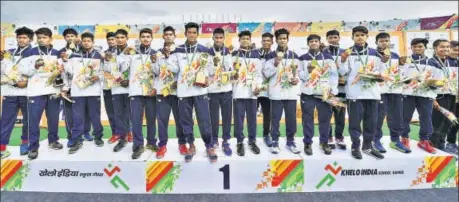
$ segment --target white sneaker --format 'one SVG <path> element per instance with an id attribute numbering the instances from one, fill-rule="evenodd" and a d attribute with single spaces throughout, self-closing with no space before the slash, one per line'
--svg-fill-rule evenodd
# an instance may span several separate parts
<path id="1" fill-rule="evenodd" d="M 292 145 L 287 145 L 287 149 L 288 149 L 293 153 L 295 154 L 299 154 L 300 152 L 300 151 L 296 146 L 295 144 L 290 144 Z"/>
<path id="2" fill-rule="evenodd" d="M 274 146 L 270 147 L 270 149 L 272 154 L 276 154 L 280 153 L 280 148 L 277 146 Z"/>

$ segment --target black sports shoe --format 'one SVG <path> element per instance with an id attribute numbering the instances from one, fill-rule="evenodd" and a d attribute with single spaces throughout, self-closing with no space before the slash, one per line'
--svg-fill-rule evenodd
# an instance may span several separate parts
<path id="1" fill-rule="evenodd" d="M 335 149 L 336 148 L 335 145 L 333 137 L 332 137 L 328 139 L 328 144 L 331 149 Z"/>
<path id="2" fill-rule="evenodd" d="M 63 148 L 63 145 L 57 141 L 54 142 L 49 144 L 48 147 L 55 150 L 59 150 Z"/>
<path id="3" fill-rule="evenodd" d="M 83 143 L 79 141 L 78 141 L 72 145 L 69 150 L 69 154 L 73 154 L 75 153 L 82 147 Z"/>
<path id="4" fill-rule="evenodd" d="M 256 142 L 250 142 L 249 145 L 249 147 L 254 154 L 260 154 L 260 150 L 258 146 L 257 147 Z"/>
<path id="5" fill-rule="evenodd" d="M 323 152 L 324 154 L 329 155 L 332 153 L 332 152 L 330 148 L 328 143 L 320 143 L 320 148 Z"/>
<path id="6" fill-rule="evenodd" d="M 104 146 L 104 141 L 100 138 L 95 138 L 95 143 L 97 147 L 101 147 Z"/>
<path id="7" fill-rule="evenodd" d="M 139 146 L 133 146 L 133 149 L 134 151 L 132 155 L 132 159 L 138 159 L 142 154 L 145 150 L 143 145 Z"/>
<path id="8" fill-rule="evenodd" d="M 372 147 L 368 149 L 362 149 L 363 153 L 364 153 L 377 159 L 384 159 L 384 156 L 377 150 Z"/>
<path id="9" fill-rule="evenodd" d="M 123 149 L 126 145 L 127 143 L 125 139 L 120 139 L 117 144 L 114 148 L 113 152 L 114 150 L 114 152 L 118 152 Z"/>
<path id="10" fill-rule="evenodd" d="M 29 151 L 28 158 L 31 160 L 36 159 L 38 156 L 38 149 L 33 150 Z"/>
<path id="11" fill-rule="evenodd" d="M 305 154 L 309 156 L 313 154 L 313 153 L 312 149 L 311 144 L 305 144 L 304 146 L 304 150 Z"/>
<path id="12" fill-rule="evenodd" d="M 245 155 L 245 151 L 244 144 L 242 143 L 237 143 L 237 155 L 239 156 L 243 156 Z"/>
<path id="13" fill-rule="evenodd" d="M 362 159 L 362 155 L 360 149 L 358 148 L 352 148 L 351 152 L 352 156 L 356 159 Z"/>

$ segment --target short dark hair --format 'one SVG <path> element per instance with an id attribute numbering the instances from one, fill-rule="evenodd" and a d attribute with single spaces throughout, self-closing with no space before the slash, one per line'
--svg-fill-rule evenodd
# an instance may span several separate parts
<path id="1" fill-rule="evenodd" d="M 52 32 L 49 28 L 45 27 L 44 27 L 37 29 L 35 32 L 35 34 L 38 36 L 40 34 L 50 37 L 52 37 Z"/>
<path id="2" fill-rule="evenodd" d="M 34 32 L 32 32 L 34 31 L 26 27 L 22 27 L 15 30 L 16 37 L 22 35 L 26 35 L 29 39 L 33 39 Z"/>
<path id="3" fill-rule="evenodd" d="M 339 36 L 340 36 L 340 35 L 339 31 L 335 30 L 329 30 L 331 31 L 327 31 L 326 36 L 326 37 L 331 36 L 336 36 L 334 35 Z"/>
<path id="4" fill-rule="evenodd" d="M 243 37 L 244 36 L 249 36 L 251 38 L 252 35 L 250 31 L 246 30 L 242 31 L 238 34 L 239 39 Z"/>
<path id="5" fill-rule="evenodd" d="M 385 38 L 389 38 L 390 40 L 390 35 L 389 34 L 385 32 L 380 32 L 382 33 L 378 33 L 376 36 L 376 42 L 380 39 Z"/>
<path id="6" fill-rule="evenodd" d="M 83 41 L 83 38 L 90 38 L 93 42 L 94 40 L 94 35 L 92 33 L 86 32 L 82 34 L 81 33 L 81 38 Z"/>
<path id="7" fill-rule="evenodd" d="M 368 35 L 369 32 L 367 28 L 363 26 L 357 26 L 353 28 L 352 31 L 352 35 L 353 35 L 357 32 L 362 32 L 367 35 Z"/>
<path id="8" fill-rule="evenodd" d="M 193 22 L 190 22 L 186 24 L 185 27 L 185 34 L 188 30 L 188 29 L 192 28 L 196 28 L 197 29 L 197 33 L 199 33 L 199 25 L 197 23 Z"/>
<path id="9" fill-rule="evenodd" d="M 140 36 L 144 33 L 151 34 L 149 35 L 153 36 L 153 33 L 151 29 L 149 28 L 144 28 L 140 30 L 139 35 Z"/>
<path id="10" fill-rule="evenodd" d="M 168 31 L 174 32 L 173 33 L 175 36 L 175 30 L 172 26 L 168 26 L 163 29 L 163 33 L 167 32 Z"/>
<path id="11" fill-rule="evenodd" d="M 224 36 L 225 33 L 223 29 L 221 28 L 217 28 L 213 31 L 213 35 L 218 34 L 223 34 Z"/>
<path id="12" fill-rule="evenodd" d="M 127 37 L 128 36 L 128 32 L 124 29 L 119 29 L 115 32 L 115 36 L 116 35 L 120 34 L 126 36 Z"/>
<path id="13" fill-rule="evenodd" d="M 307 37 L 307 40 L 308 44 L 311 40 L 315 39 L 319 40 L 320 43 L 321 37 L 320 36 L 315 34 L 312 34 Z"/>
<path id="14" fill-rule="evenodd" d="M 450 42 L 450 47 L 453 48 L 457 47 L 459 45 L 458 42 L 459 41 L 454 40 Z"/>
<path id="15" fill-rule="evenodd" d="M 411 46 L 414 46 L 420 43 L 421 43 L 425 46 L 423 47 L 427 47 L 428 42 L 429 43 L 428 39 L 424 38 L 414 38 L 411 42 Z"/>
<path id="16" fill-rule="evenodd" d="M 445 39 L 438 39 L 433 42 L 433 47 L 435 48 L 439 46 L 441 44 L 439 43 L 445 42 L 449 43 L 449 41 Z"/>
<path id="17" fill-rule="evenodd" d="M 74 29 L 72 28 L 68 28 L 63 31 L 63 35 L 64 37 L 69 34 L 74 34 L 72 35 L 78 36 L 78 32 Z"/>
<path id="18" fill-rule="evenodd" d="M 106 35 L 106 39 L 110 38 L 111 37 L 116 37 L 116 34 L 113 32 L 108 32 Z"/>
<path id="19" fill-rule="evenodd" d="M 290 34 L 288 30 L 284 28 L 283 28 L 276 30 L 274 36 L 275 34 L 276 40 L 280 35 L 285 34 L 287 35 L 287 39 L 289 38 L 289 34 Z"/>
<path id="20" fill-rule="evenodd" d="M 272 39 L 274 38 L 274 35 L 268 32 L 267 32 L 263 34 L 262 33 L 262 38 L 268 37 Z"/>

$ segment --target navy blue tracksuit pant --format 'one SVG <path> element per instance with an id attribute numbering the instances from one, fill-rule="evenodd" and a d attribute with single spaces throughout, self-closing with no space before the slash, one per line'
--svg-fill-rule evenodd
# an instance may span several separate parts
<path id="1" fill-rule="evenodd" d="M 272 140 L 276 142 L 280 141 L 279 140 L 280 134 L 279 126 L 280 128 L 280 122 L 283 112 L 285 113 L 286 133 L 287 140 L 287 144 L 293 143 L 295 134 L 297 131 L 296 113 L 297 107 L 297 100 L 271 100 L 271 130 Z"/>
<path id="2" fill-rule="evenodd" d="M 415 96 L 403 96 L 403 107 L 404 131 L 401 137 L 409 138 L 410 129 L 410 125 L 414 111 L 417 110 L 419 117 L 420 127 L 419 136 L 420 140 L 429 140 L 429 138 L 433 132 L 432 120 L 433 100 L 432 98 L 421 97 Z"/>
<path id="3" fill-rule="evenodd" d="M 343 134 L 345 126 L 345 122 L 346 108 L 342 108 L 334 107 L 332 109 L 332 113 L 334 117 L 335 128 L 334 132 L 335 136 L 335 139 L 338 139 L 343 140 L 344 137 Z M 333 138 L 333 130 L 331 124 L 330 127 L 329 138 Z M 343 98 L 347 97 L 345 93 L 338 93 L 337 97 Z"/>
<path id="4" fill-rule="evenodd" d="M 256 121 L 257 103 L 257 99 L 234 99 L 233 101 L 234 125 L 234 135 L 237 140 L 237 143 L 242 143 L 245 137 L 243 132 L 245 116 L 247 115 L 248 136 L 249 142 L 256 142 Z"/>
<path id="5" fill-rule="evenodd" d="M 191 144 L 194 143 L 193 127 L 194 123 L 192 114 L 193 107 L 194 107 L 201 136 L 204 142 L 207 149 L 212 148 L 212 139 L 209 106 L 209 99 L 207 95 L 198 95 L 200 96 L 185 97 L 179 98 L 179 114 L 180 122 L 183 128 L 183 132 L 187 139 L 187 142 Z"/>
<path id="6" fill-rule="evenodd" d="M 378 119 L 376 131 L 374 139 L 375 143 L 376 142 L 380 141 L 383 136 L 382 128 L 384 120 L 387 114 L 387 121 L 390 132 L 391 141 L 398 141 L 402 135 L 403 131 L 403 98 L 401 94 L 381 94 L 381 100 L 378 105 Z"/>
<path id="7" fill-rule="evenodd" d="M 316 98 L 312 95 L 301 94 L 302 123 L 303 127 L 303 133 L 304 137 L 303 142 L 306 144 L 311 144 L 313 143 L 312 139 L 314 135 L 314 111 L 317 107 L 318 113 L 319 125 L 320 143 L 328 143 L 329 132 L 330 128 L 330 121 L 332 113 L 332 106 L 325 102 L 320 99 Z"/>
<path id="8" fill-rule="evenodd" d="M 42 115 L 45 110 L 47 119 L 48 135 L 48 142 L 51 143 L 55 142 L 59 140 L 58 134 L 58 130 L 60 107 L 60 98 L 53 98 L 52 95 L 43 95 L 41 96 L 37 96 L 29 97 L 28 100 L 29 133 L 29 150 L 37 150 L 39 147 L 40 130 L 39 126 Z"/>
<path id="9" fill-rule="evenodd" d="M 161 95 L 157 95 L 156 101 L 158 128 L 159 141 L 158 146 L 159 147 L 167 145 L 168 139 L 168 128 L 171 110 L 174 117 L 176 128 L 176 135 L 178 139 L 178 144 L 187 144 L 186 137 L 183 132 L 183 129 L 180 123 L 178 103 L 178 97 L 175 95 L 169 95 L 165 97 Z"/>
<path id="10" fill-rule="evenodd" d="M 115 115 L 115 120 L 116 126 L 118 130 L 120 133 L 120 138 L 124 139 L 125 138 L 126 138 L 130 128 L 130 110 L 131 112 L 130 105 L 130 101 L 128 95 L 129 94 L 114 94 L 116 95 L 112 95 L 113 104 Z"/>
<path id="11" fill-rule="evenodd" d="M 144 144 L 144 140 L 142 132 L 143 121 L 144 111 L 146 116 L 147 132 L 147 145 L 156 145 L 157 139 L 155 138 L 156 132 L 156 97 L 144 96 L 131 96 L 130 99 L 130 106 L 131 112 L 130 117 L 132 122 L 133 136 L 134 147 L 143 146 Z"/>
<path id="12" fill-rule="evenodd" d="M 220 118 L 220 109 L 221 107 L 222 122 L 223 136 L 222 134 L 223 141 L 229 140 L 231 137 L 231 130 L 232 108 L 232 92 L 213 93 L 209 93 L 210 117 L 212 129 L 212 137 L 213 143 L 218 142 L 219 126 Z"/>
<path id="13" fill-rule="evenodd" d="M 447 136 L 451 133 L 453 134 L 457 133 L 457 126 L 453 126 L 449 120 L 440 112 L 434 109 L 432 113 L 433 134 L 430 139 L 434 147 L 441 149 L 445 148 L 445 140 Z M 456 96 L 449 94 L 439 94 L 436 99 L 440 106 L 448 110 L 454 114 L 456 110 L 456 102 L 455 104 Z M 450 142 L 455 144 L 455 141 Z"/>
<path id="14" fill-rule="evenodd" d="M 72 104 L 73 112 L 73 125 L 71 135 L 74 142 L 79 141 L 84 132 L 87 114 L 89 114 L 89 118 L 91 123 L 93 127 L 93 136 L 97 139 L 101 139 L 103 135 L 103 129 L 100 118 L 101 112 L 101 105 L 100 96 L 89 96 L 85 97 L 71 97 L 76 102 Z"/>
<path id="15" fill-rule="evenodd" d="M 352 148 L 356 149 L 361 147 L 360 135 L 363 134 L 363 140 L 362 149 L 367 149 L 371 148 L 372 144 L 372 140 L 374 139 L 374 135 L 376 131 L 377 119 L 378 106 L 379 100 L 366 100 L 348 100 L 349 120 L 349 132 L 351 137 L 352 143 Z M 361 122 L 363 121 L 363 132 L 362 134 Z"/>
<path id="16" fill-rule="evenodd" d="M 9 145 L 10 136 L 14 127 L 15 122 L 16 122 L 19 109 L 21 110 L 23 116 L 23 120 L 22 133 L 21 138 L 22 142 L 28 142 L 29 137 L 28 132 L 28 123 L 27 96 L 4 96 L 2 104 L 1 124 L 0 145 Z"/>
<path id="17" fill-rule="evenodd" d="M 71 137 L 71 133 L 73 126 L 74 121 L 73 120 L 73 103 L 70 102 L 64 99 L 60 99 L 63 101 L 64 108 L 65 122 L 68 140 L 69 139 L 70 141 Z M 82 134 L 89 134 L 91 126 L 91 125 L 88 108 L 85 108 L 86 111 L 84 127 L 84 133 Z"/>
<path id="18" fill-rule="evenodd" d="M 257 109 L 261 104 L 261 108 L 263 119 L 263 137 L 267 137 L 270 133 L 271 117 L 271 109 L 270 104 L 271 106 L 270 99 L 267 97 L 258 97 L 257 102 Z"/>
<path id="19" fill-rule="evenodd" d="M 106 111 L 110 126 L 112 131 L 112 135 L 117 135 L 121 133 L 117 130 L 116 123 L 114 113 L 113 100 L 111 90 L 103 90 L 104 101 L 105 111 Z"/>

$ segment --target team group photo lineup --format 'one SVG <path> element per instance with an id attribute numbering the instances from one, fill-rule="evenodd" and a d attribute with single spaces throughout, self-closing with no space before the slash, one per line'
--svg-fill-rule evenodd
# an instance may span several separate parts
<path id="1" fill-rule="evenodd" d="M 289 153 L 311 155 L 316 144 L 325 155 L 332 155 L 335 150 L 346 150 L 356 159 L 371 157 L 381 160 L 388 149 L 408 154 L 413 150 L 410 137 L 420 138 L 415 146 L 432 155 L 440 150 L 457 156 L 458 76 L 458 41 L 447 39 L 414 38 L 409 42 L 411 53 L 398 55 L 391 47 L 392 36 L 383 30 L 370 40 L 368 27 L 356 26 L 351 29 L 352 46 L 339 45 L 342 34 L 339 30 L 326 30 L 325 37 L 311 33 L 300 42 L 307 44 L 308 52 L 300 54 L 288 45 L 292 33 L 283 28 L 261 34 L 261 47 L 256 47 L 251 31 L 241 30 L 237 33 L 238 46 L 226 45 L 228 31 L 219 26 L 212 31 L 212 43 L 200 44 L 200 23 L 186 22 L 184 28 L 185 43 L 176 44 L 176 29 L 166 24 L 161 31 L 164 44 L 153 47 L 154 30 L 145 27 L 137 33 L 139 45 L 128 45 L 130 33 L 124 29 L 106 33 L 107 50 L 95 47 L 95 34 L 87 32 L 79 33 L 73 28 L 64 29 L 62 35 L 67 45 L 58 51 L 53 45 L 53 31 L 46 27 L 33 30 L 25 26 L 16 28 L 14 32 L 17 42 L 17 48 L 1 51 L 1 86 L 2 106 L 0 148 L 2 159 L 10 157 L 9 141 L 20 110 L 23 117 L 20 150 L 20 155 L 26 155 L 31 160 L 39 158 L 40 135 L 45 135 L 50 149 L 75 154 L 89 144 L 103 147 L 113 143 L 113 152 L 130 149 L 125 147 L 132 141 L 132 159 L 137 159 L 147 150 L 154 152 L 157 159 L 161 159 L 171 150 L 178 151 L 188 163 L 192 161 L 197 149 L 195 145 L 196 125 L 210 163 L 218 160 L 217 150 L 221 150 L 225 156 L 245 156 L 247 151 L 259 155 L 262 144 L 268 147 L 271 154 Z M 103 140 L 102 111 L 102 103 L 109 121 L 111 137 Z M 66 145 L 58 138 L 61 109 L 65 115 Z M 419 133 L 413 133 L 410 129 L 415 111 L 418 115 Z M 171 135 L 178 138 L 178 148 L 166 147 Z M 390 142 L 383 142 L 383 126 L 388 123 Z M 40 124 L 45 113 L 48 132 L 40 134 Z M 168 132 L 170 116 L 175 120 L 175 135 Z M 262 117 L 262 128 L 256 128 L 259 112 Z M 425 53 L 429 43 L 433 48 L 433 54 Z M 257 130 L 262 130 L 263 137 L 257 141 Z M 350 139 L 345 140 L 344 135 L 349 133 Z M 297 124 L 297 110 L 301 118 Z M 280 144 L 280 136 L 287 138 Z M 303 149 L 296 145 L 301 140 Z M 315 119 L 318 123 L 318 132 L 315 128 Z"/>

